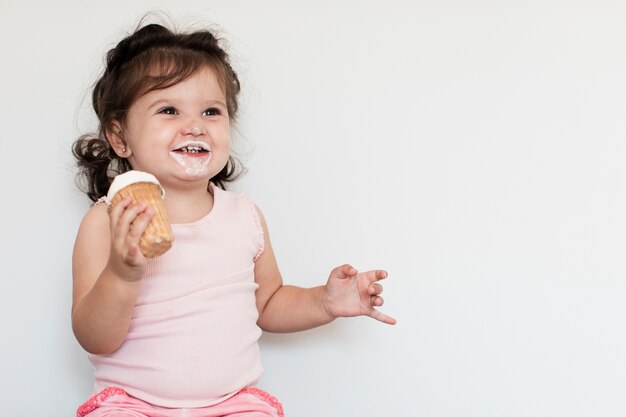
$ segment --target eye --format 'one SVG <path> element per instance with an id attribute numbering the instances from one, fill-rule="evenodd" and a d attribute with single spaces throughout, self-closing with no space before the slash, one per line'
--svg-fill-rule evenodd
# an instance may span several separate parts
<path id="1" fill-rule="evenodd" d="M 220 109 L 213 107 L 211 108 L 209 108 L 203 112 L 203 115 L 208 116 L 212 116 L 221 115 L 222 113 Z"/>
<path id="2" fill-rule="evenodd" d="M 173 115 L 177 115 L 178 113 L 178 111 L 173 107 L 164 107 L 157 112 L 161 114 Z"/>

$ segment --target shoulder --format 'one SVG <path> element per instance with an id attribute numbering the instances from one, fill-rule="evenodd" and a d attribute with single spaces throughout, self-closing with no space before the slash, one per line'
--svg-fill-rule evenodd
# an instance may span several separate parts
<path id="1" fill-rule="evenodd" d="M 216 199 L 219 199 L 223 201 L 239 202 L 247 200 L 250 200 L 246 194 L 240 191 L 225 190 L 211 183 L 210 186 L 210 190 Z"/>
<path id="2" fill-rule="evenodd" d="M 96 204 L 87 211 L 82 220 L 77 234 L 73 250 L 72 263 L 73 287 L 73 306 L 76 306 L 85 295 L 93 286 L 105 266 L 109 256 L 110 246 L 110 225 L 108 212 L 105 204 Z"/>
<path id="3" fill-rule="evenodd" d="M 219 205 L 228 208 L 231 212 L 234 208 L 238 207 L 246 211 L 252 211 L 255 217 L 261 214 L 257 207 L 249 197 L 244 192 L 225 190 L 213 185 L 212 184 L 211 188 L 215 199 L 219 201 Z"/>
<path id="4" fill-rule="evenodd" d="M 109 218 L 106 204 L 102 203 L 97 203 L 90 208 L 85 214 L 81 222 L 80 228 L 93 228 L 106 227 L 108 230 L 109 222 Z"/>
<path id="5" fill-rule="evenodd" d="M 96 204 L 89 209 L 85 214 L 80 224 L 75 244 L 75 249 L 86 248 L 92 248 L 98 245 L 103 241 L 107 242 L 109 240 L 110 230 L 110 223 L 106 205 L 104 204 Z"/>
<path id="6" fill-rule="evenodd" d="M 221 213 L 228 213 L 229 218 L 237 219 L 237 225 L 253 235 L 257 248 L 257 252 L 254 258 L 256 261 L 269 244 L 268 238 L 269 236 L 265 219 L 259 207 L 243 192 L 227 191 L 214 186 L 214 195 L 217 202 L 218 199 Z"/>

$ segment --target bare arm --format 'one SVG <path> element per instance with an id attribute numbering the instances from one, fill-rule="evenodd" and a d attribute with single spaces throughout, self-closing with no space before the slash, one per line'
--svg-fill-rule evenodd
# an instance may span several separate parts
<path id="1" fill-rule="evenodd" d="M 152 212 L 142 203 L 130 207 L 127 201 L 113 208 L 109 217 L 103 204 L 95 206 L 87 213 L 80 226 L 75 243 L 73 257 L 73 291 L 72 324 L 74 333 L 81 346 L 90 353 L 105 354 L 114 352 L 122 343 L 127 333 L 132 313 L 139 291 L 140 280 L 143 276 L 145 269 L 145 260 L 138 246 L 139 237 L 147 225 Z"/>
<path id="2" fill-rule="evenodd" d="M 384 303 L 381 296 L 382 286 L 377 282 L 388 275 L 383 271 L 371 271 L 360 273 L 348 264 L 333 269 L 326 285 L 310 288 L 303 288 L 284 284 L 281 277 L 270 241 L 266 223 L 259 211 L 264 232 L 265 250 L 256 262 L 255 269 L 255 278 L 258 285 L 257 294 L 257 306 L 259 313 L 258 325 L 264 330 L 271 332 L 292 332 L 305 330 L 326 324 L 338 317 L 345 317 L 367 315 L 388 324 L 395 324 L 395 320 L 375 309 Z"/>

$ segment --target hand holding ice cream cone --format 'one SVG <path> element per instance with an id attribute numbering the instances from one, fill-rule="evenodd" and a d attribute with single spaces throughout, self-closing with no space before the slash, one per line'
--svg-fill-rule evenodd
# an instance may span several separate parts
<path id="1" fill-rule="evenodd" d="M 136 204 L 143 201 L 155 212 L 147 227 L 140 239 L 139 245 L 144 256 L 148 258 L 156 257 L 164 253 L 171 248 L 174 239 L 172 231 L 163 202 L 164 193 L 157 179 L 150 174 L 139 171 L 128 171 L 115 177 L 107 195 L 107 197 L 112 207 L 128 196 L 131 198 L 131 204 Z"/>

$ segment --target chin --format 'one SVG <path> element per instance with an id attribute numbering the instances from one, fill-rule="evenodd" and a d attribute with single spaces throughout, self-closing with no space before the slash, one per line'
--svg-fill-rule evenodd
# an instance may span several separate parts
<path id="1" fill-rule="evenodd" d="M 194 179 L 201 179 L 207 177 L 208 180 L 209 175 L 208 170 L 199 170 L 189 169 L 189 168 L 184 171 L 186 176 L 192 177 Z"/>

